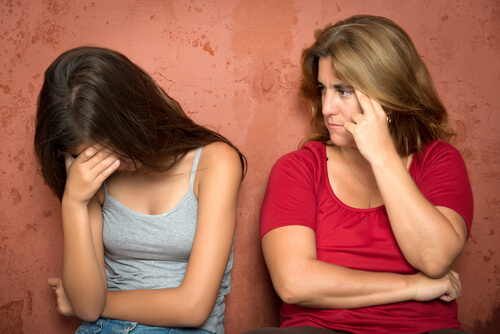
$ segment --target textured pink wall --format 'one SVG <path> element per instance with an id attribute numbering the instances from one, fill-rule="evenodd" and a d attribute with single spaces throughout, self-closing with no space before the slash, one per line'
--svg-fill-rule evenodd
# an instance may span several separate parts
<path id="1" fill-rule="evenodd" d="M 61 52 L 81 44 L 104 46 L 119 50 L 144 67 L 184 108 L 195 121 L 214 126 L 241 148 L 248 158 L 250 167 L 241 192 L 232 291 L 228 298 L 226 327 L 229 334 L 237 334 L 247 328 L 277 324 L 277 303 L 263 263 L 258 238 L 258 213 L 270 168 L 278 156 L 295 149 L 308 129 L 308 109 L 297 97 L 300 76 L 298 67 L 301 49 L 313 41 L 313 30 L 356 13 L 383 15 L 393 19 L 408 31 L 430 68 L 458 135 L 454 142 L 466 160 L 475 196 L 475 217 L 472 233 L 464 253 L 456 266 L 462 277 L 463 295 L 459 300 L 460 318 L 465 327 L 478 333 L 500 332 L 500 232 L 498 228 L 500 207 L 500 64 L 500 4 L 498 0 L 386 1 L 355 0 L 321 1 L 257 0 L 213 1 L 46 0 L 40 1 L 0 0 L 0 209 L 0 333 L 72 333 L 78 322 L 58 316 L 52 291 L 46 284 L 47 276 L 61 274 L 61 233 L 58 203 L 43 183 L 34 158 L 32 146 L 36 100 L 45 68 Z"/>

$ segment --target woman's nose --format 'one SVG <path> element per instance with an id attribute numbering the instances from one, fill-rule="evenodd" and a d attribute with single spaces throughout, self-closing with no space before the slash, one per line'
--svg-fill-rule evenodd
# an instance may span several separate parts
<path id="1" fill-rule="evenodd" d="M 336 103 L 335 94 L 330 93 L 326 92 L 323 98 L 322 105 L 322 110 L 323 114 L 337 114 L 338 112 L 338 107 Z"/>

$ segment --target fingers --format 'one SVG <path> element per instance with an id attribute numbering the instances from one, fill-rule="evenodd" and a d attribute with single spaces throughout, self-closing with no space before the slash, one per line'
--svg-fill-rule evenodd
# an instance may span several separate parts
<path id="1" fill-rule="evenodd" d="M 374 146 L 377 141 L 387 145 L 389 136 L 388 117 L 381 104 L 374 99 L 365 94 L 360 91 L 355 89 L 356 96 L 359 104 L 359 109 L 353 112 L 350 116 L 350 120 L 344 123 L 344 127 L 346 131 L 353 135 L 357 145 L 368 146 Z M 365 152 L 370 151 L 367 148 Z"/>
<path id="2" fill-rule="evenodd" d="M 104 164 L 103 162 L 104 168 L 98 175 L 97 175 L 95 180 L 100 183 L 102 183 L 112 174 L 117 170 L 120 165 L 120 161 L 115 158 L 111 159 L 108 159 Z"/>
<path id="3" fill-rule="evenodd" d="M 361 112 L 352 112 L 351 117 L 352 123 L 359 124 L 366 120 L 370 122 L 377 116 L 386 118 L 386 114 L 381 105 L 377 101 L 358 90 L 355 90 L 356 96 L 361 108 Z M 347 128 L 351 127 L 351 131 L 352 133 L 352 128 L 349 124 Z"/>
<path id="4" fill-rule="evenodd" d="M 357 90 L 355 90 L 356 95 L 364 114 L 367 115 L 374 115 L 386 119 L 387 115 L 381 104 L 379 102 L 365 94 Z"/>
<path id="5" fill-rule="evenodd" d="M 446 302 L 450 302 L 456 299 L 457 298 L 454 298 L 448 295 L 444 295 L 440 297 L 439 296 L 439 300 L 445 301 Z"/>
<path id="6" fill-rule="evenodd" d="M 47 280 L 47 282 L 53 289 L 56 296 L 56 311 L 65 317 L 74 315 L 73 309 L 71 303 L 68 298 L 64 290 L 62 283 L 62 279 L 59 277 L 52 277 Z"/>
<path id="7" fill-rule="evenodd" d="M 357 124 L 361 123 L 365 118 L 366 117 L 362 114 L 357 112 L 353 112 L 351 115 L 351 118 L 354 123 Z"/>
<path id="8" fill-rule="evenodd" d="M 105 181 L 109 176 L 117 170 L 120 164 L 120 161 L 114 153 L 107 149 L 97 144 L 94 148 L 96 151 L 89 162 L 91 165 L 94 172 L 96 181 L 101 183 Z M 92 154 L 92 151 L 89 153 Z"/>
<path id="9" fill-rule="evenodd" d="M 54 289 L 56 289 L 58 285 L 61 280 L 59 277 L 50 277 L 47 281 L 48 285 L 52 287 Z"/>
<path id="10" fill-rule="evenodd" d="M 350 122 L 345 122 L 344 125 L 345 130 L 352 135 L 356 126 L 354 123 Z"/>
<path id="11" fill-rule="evenodd" d="M 90 200 L 95 194 L 109 176 L 117 170 L 120 164 L 120 160 L 110 150 L 97 146 L 87 148 L 79 154 L 76 158 L 67 156 L 65 158 L 68 169 L 64 195 L 67 200 L 83 205 L 87 205 Z"/>
<path id="12" fill-rule="evenodd" d="M 366 108 L 367 109 L 368 109 L 367 107 L 369 106 L 370 102 L 368 96 L 356 89 L 354 90 L 359 103 L 364 113 Z M 366 110 L 369 112 L 371 110 Z"/>
<path id="13" fill-rule="evenodd" d="M 78 155 L 77 159 L 79 159 L 81 163 L 86 164 L 88 164 L 89 168 L 93 168 L 94 167 L 101 161 L 113 155 L 110 151 L 96 145 L 97 146 L 91 146 L 84 150 L 83 152 Z"/>
<path id="14" fill-rule="evenodd" d="M 92 167 L 96 164 L 101 160 L 109 156 L 117 156 L 113 152 L 100 145 L 96 144 L 96 145 L 89 146 L 85 149 L 76 155 L 68 154 L 64 157 L 67 163 L 71 163 L 77 160 L 81 163 L 93 162 Z"/>
<path id="15" fill-rule="evenodd" d="M 120 164 L 120 160 L 116 159 L 116 157 L 110 155 L 106 157 L 99 157 L 94 160 L 89 161 L 87 167 L 91 169 L 85 171 L 83 180 L 85 180 L 86 184 L 95 186 L 100 187 L 105 180 L 112 174 L 117 170 Z M 95 190 L 97 191 L 97 187 Z"/>
<path id="16" fill-rule="evenodd" d="M 64 159 L 65 157 L 65 163 L 66 171 L 68 171 L 68 170 L 71 165 L 75 160 L 75 158 L 70 154 L 65 154 Z"/>
<path id="17" fill-rule="evenodd" d="M 71 156 L 66 156 L 66 164 L 68 169 L 76 160 L 81 168 L 81 172 L 87 174 L 89 181 L 102 179 L 102 182 L 117 169 L 120 163 L 119 159 L 110 151 L 97 145 L 93 147 L 89 147 L 75 158 Z"/>
<path id="18" fill-rule="evenodd" d="M 443 295 L 439 297 L 439 299 L 448 302 L 452 301 L 460 297 L 461 295 L 461 283 L 459 278 L 459 274 L 453 271 L 450 271 L 447 276 L 449 281 L 449 288 L 447 292 Z"/>
<path id="19" fill-rule="evenodd" d="M 358 90 L 355 90 L 355 91 L 358 101 L 360 104 L 364 113 L 366 114 L 373 113 L 375 110 L 376 104 L 380 105 L 375 100 Z"/>
<path id="20" fill-rule="evenodd" d="M 452 277 L 452 283 L 454 286 L 457 293 L 457 298 L 461 296 L 461 282 L 459 278 L 459 274 L 453 271 L 451 271 L 450 274 Z"/>

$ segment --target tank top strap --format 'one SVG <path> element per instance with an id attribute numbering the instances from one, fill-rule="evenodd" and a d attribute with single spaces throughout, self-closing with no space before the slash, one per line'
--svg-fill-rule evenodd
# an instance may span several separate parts
<path id="1" fill-rule="evenodd" d="M 107 181 L 106 179 L 103 183 L 105 194 L 106 197 L 108 194 L 108 186 Z"/>
<path id="2" fill-rule="evenodd" d="M 190 189 L 192 190 L 193 188 L 195 176 L 199 160 L 200 155 L 201 153 L 202 147 L 199 147 L 196 151 L 194 161 L 193 159 L 193 163 L 190 178 Z"/>

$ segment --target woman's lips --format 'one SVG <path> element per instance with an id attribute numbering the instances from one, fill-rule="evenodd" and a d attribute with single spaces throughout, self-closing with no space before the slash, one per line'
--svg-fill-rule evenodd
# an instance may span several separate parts
<path id="1" fill-rule="evenodd" d="M 327 127 L 329 128 L 336 129 L 344 128 L 344 125 L 333 123 L 327 123 Z"/>

